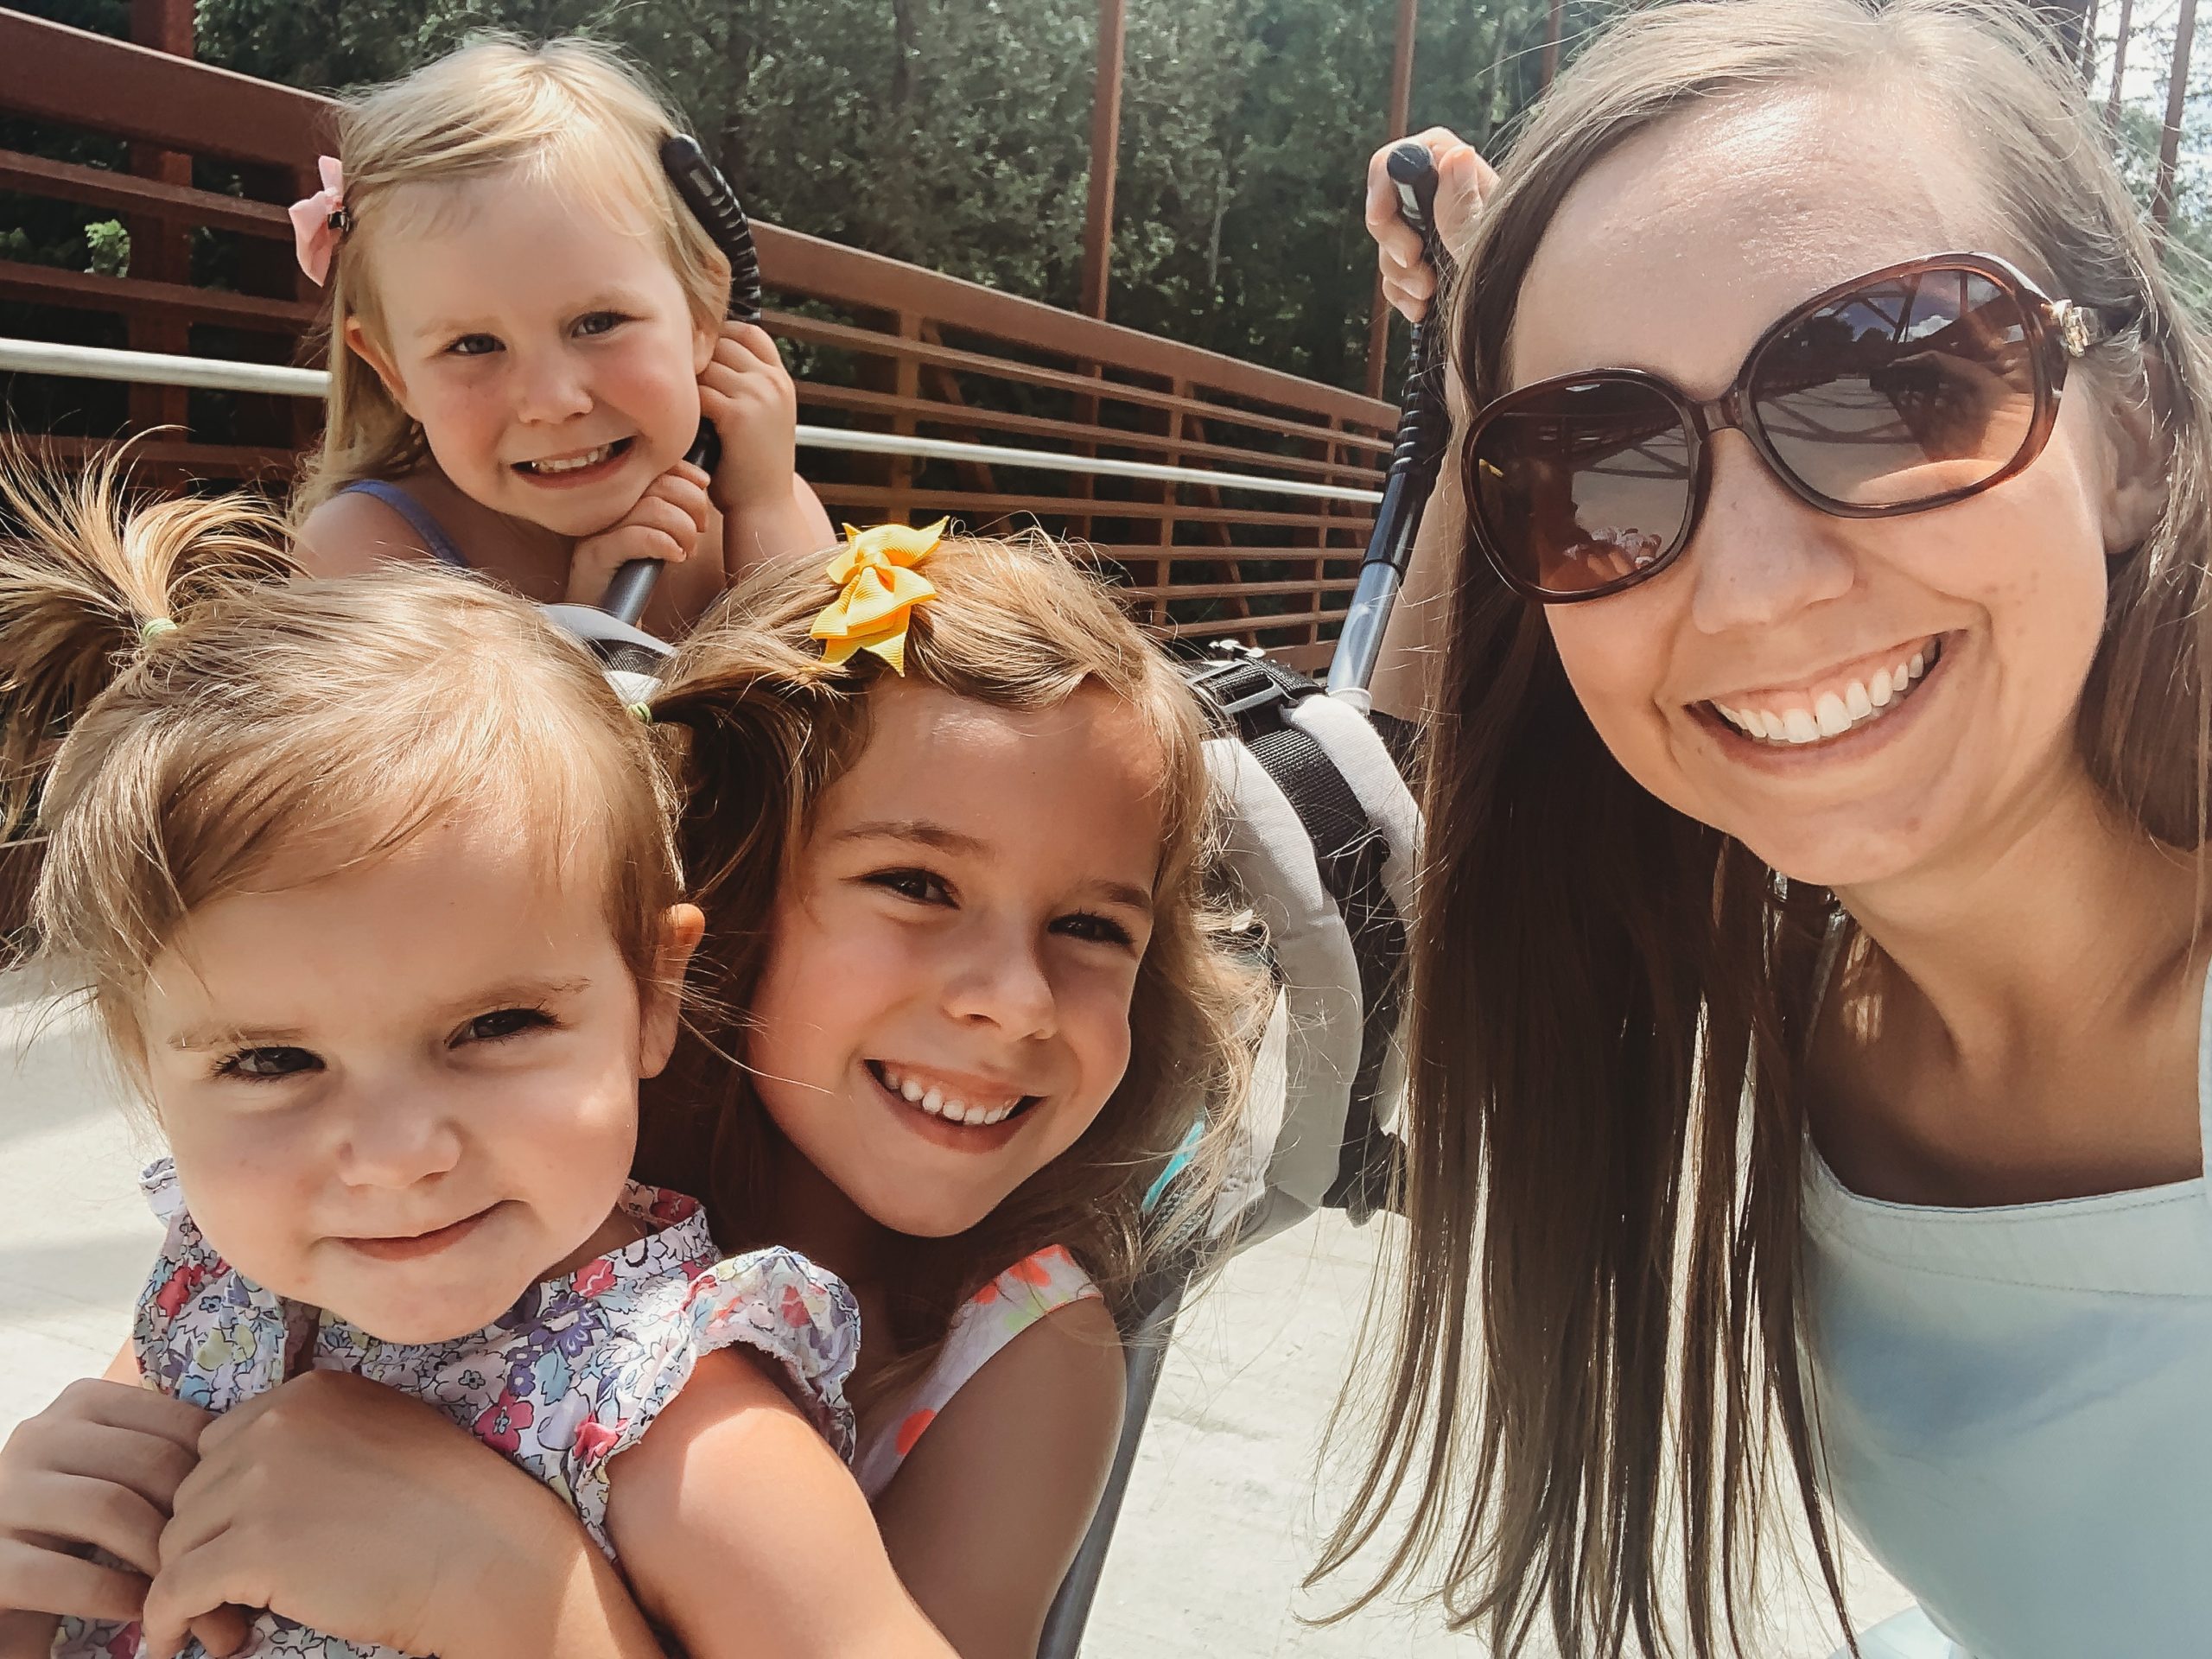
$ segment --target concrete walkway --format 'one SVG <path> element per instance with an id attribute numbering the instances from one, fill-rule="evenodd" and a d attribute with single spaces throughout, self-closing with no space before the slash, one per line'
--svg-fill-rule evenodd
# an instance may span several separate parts
<path id="1" fill-rule="evenodd" d="M 1297 1589 L 1349 1478 L 1318 1484 L 1314 1473 L 1328 1411 L 1345 1376 L 1382 1235 L 1330 1216 L 1290 1231 L 1242 1257 L 1185 1320 L 1171 1353 L 1086 1643 L 1088 1659 L 1393 1659 L 1396 1656 L 1480 1659 L 1480 1643 L 1447 1632 L 1433 1610 L 1372 1609 L 1334 1626 L 1306 1624 L 1332 1602 Z M 128 1332 L 130 1309 L 160 1239 L 133 1179 L 155 1143 L 130 1129 L 118 1090 L 89 1062 L 95 1046 L 82 1019 L 54 1017 L 20 975 L 0 977 L 0 1436 L 72 1378 L 102 1370 Z M 1767 1611 L 1772 1636 L 1756 1650 L 1776 1659 L 1825 1659 L 1837 1643 L 1806 1594 L 1777 1596 Z M 1857 1556 L 1851 1576 L 1855 1618 L 1863 1626 L 1904 1605 L 1904 1594 Z"/>

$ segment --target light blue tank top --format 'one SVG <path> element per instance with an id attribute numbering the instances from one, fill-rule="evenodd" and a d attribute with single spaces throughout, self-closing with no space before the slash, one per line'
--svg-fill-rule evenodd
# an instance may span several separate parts
<path id="1" fill-rule="evenodd" d="M 1968 1659 L 2059 1659 L 2212 1655 L 2212 1185 L 2203 1176 L 2153 1188 L 2068 1201 L 1974 1210 L 1878 1203 L 1847 1191 L 1808 1145 L 1804 1200 L 1808 1349 L 1834 1505 L 1874 1557 L 1918 1598 L 1927 1618 Z M 2200 1015 L 2200 1143 L 2212 1147 L 2212 978 Z"/>
<path id="2" fill-rule="evenodd" d="M 359 480 L 344 486 L 335 493 L 362 493 L 378 500 L 398 513 L 409 524 L 435 561 L 457 569 L 469 569 L 469 563 L 430 511 L 399 484 L 380 480 Z"/>

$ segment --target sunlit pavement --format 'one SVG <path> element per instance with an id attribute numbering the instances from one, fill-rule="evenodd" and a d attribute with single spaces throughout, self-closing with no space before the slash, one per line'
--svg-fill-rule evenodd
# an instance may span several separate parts
<path id="1" fill-rule="evenodd" d="M 1472 1638 L 1449 1635 L 1437 1613 L 1380 1606 L 1333 1625 L 1310 1625 L 1357 1586 L 1354 1578 L 1313 1593 L 1298 1589 L 1352 1473 L 1343 1458 L 1318 1486 L 1315 1473 L 1327 1417 L 1350 1363 L 1382 1234 L 1331 1216 L 1289 1231 L 1243 1256 L 1185 1319 L 1171 1352 L 1084 1648 L 1089 1659 L 1154 1659 L 1160 1656 L 1341 1656 L 1363 1659 L 1479 1654 Z M 160 1239 L 134 1180 L 154 1143 L 130 1128 L 118 1087 L 89 1062 L 96 1046 L 81 1016 L 56 1018 L 18 974 L 0 977 L 0 1434 L 43 1404 L 67 1380 L 102 1370 L 129 1331 L 130 1306 Z M 1837 1643 L 1809 1593 L 1796 1592 L 1766 1608 L 1771 1635 L 1755 1649 L 1779 1659 L 1825 1659 Z M 1863 1627 L 1904 1604 L 1903 1593 L 1854 1552 L 1850 1579 L 1855 1618 Z"/>

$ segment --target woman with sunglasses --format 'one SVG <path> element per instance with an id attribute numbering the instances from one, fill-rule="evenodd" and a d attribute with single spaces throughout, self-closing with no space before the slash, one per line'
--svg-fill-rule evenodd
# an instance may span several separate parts
<path id="1" fill-rule="evenodd" d="M 1640 10 L 1592 45 L 1531 116 L 1497 180 L 1448 134 L 1431 134 L 1451 199 L 1485 195 L 1448 310 L 1456 437 L 1377 702 L 1433 718 L 1409 1149 L 1409 1241 L 1373 1465 L 1323 1570 L 1382 1539 L 1388 1585 L 1440 1558 L 1449 1606 L 1507 1653 L 1543 1626 L 1567 1653 L 1764 1651 L 1756 1624 L 1761 1528 L 1801 1503 L 1840 1617 L 1836 1515 L 1923 1603 L 1929 1651 L 2002 1659 L 2212 1653 L 2212 1068 L 2207 759 L 2212 742 L 2212 359 L 2176 299 L 2073 70 L 2012 0 L 1711 0 Z M 1432 286 L 1376 194 L 1385 277 L 1412 311 Z"/>

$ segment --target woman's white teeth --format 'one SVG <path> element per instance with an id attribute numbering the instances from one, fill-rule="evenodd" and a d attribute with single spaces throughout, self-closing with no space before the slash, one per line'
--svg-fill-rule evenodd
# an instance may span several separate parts
<path id="1" fill-rule="evenodd" d="M 1716 702 L 1713 706 L 1728 721 L 1751 735 L 1773 742 L 1802 746 L 1836 736 L 1880 715 L 1926 673 L 1931 655 L 1941 656 L 1933 647 L 1918 652 L 1891 668 L 1876 671 L 1868 681 L 1851 683 L 1840 692 L 1822 693 L 1809 708 L 1789 708 L 1778 713 L 1764 709 L 1733 708 Z"/>
<path id="2" fill-rule="evenodd" d="M 558 474 L 582 469 L 599 463 L 608 458 L 613 451 L 614 443 L 609 442 L 584 454 L 565 457 L 528 461 L 523 464 L 531 471 L 542 474 Z"/>
<path id="3" fill-rule="evenodd" d="M 991 1125 L 1005 1120 L 1021 1104 L 1021 1096 L 988 1106 L 979 1105 L 947 1094 L 942 1087 L 925 1084 L 891 1067 L 879 1065 L 879 1073 L 887 1087 L 927 1114 L 968 1125 Z"/>

